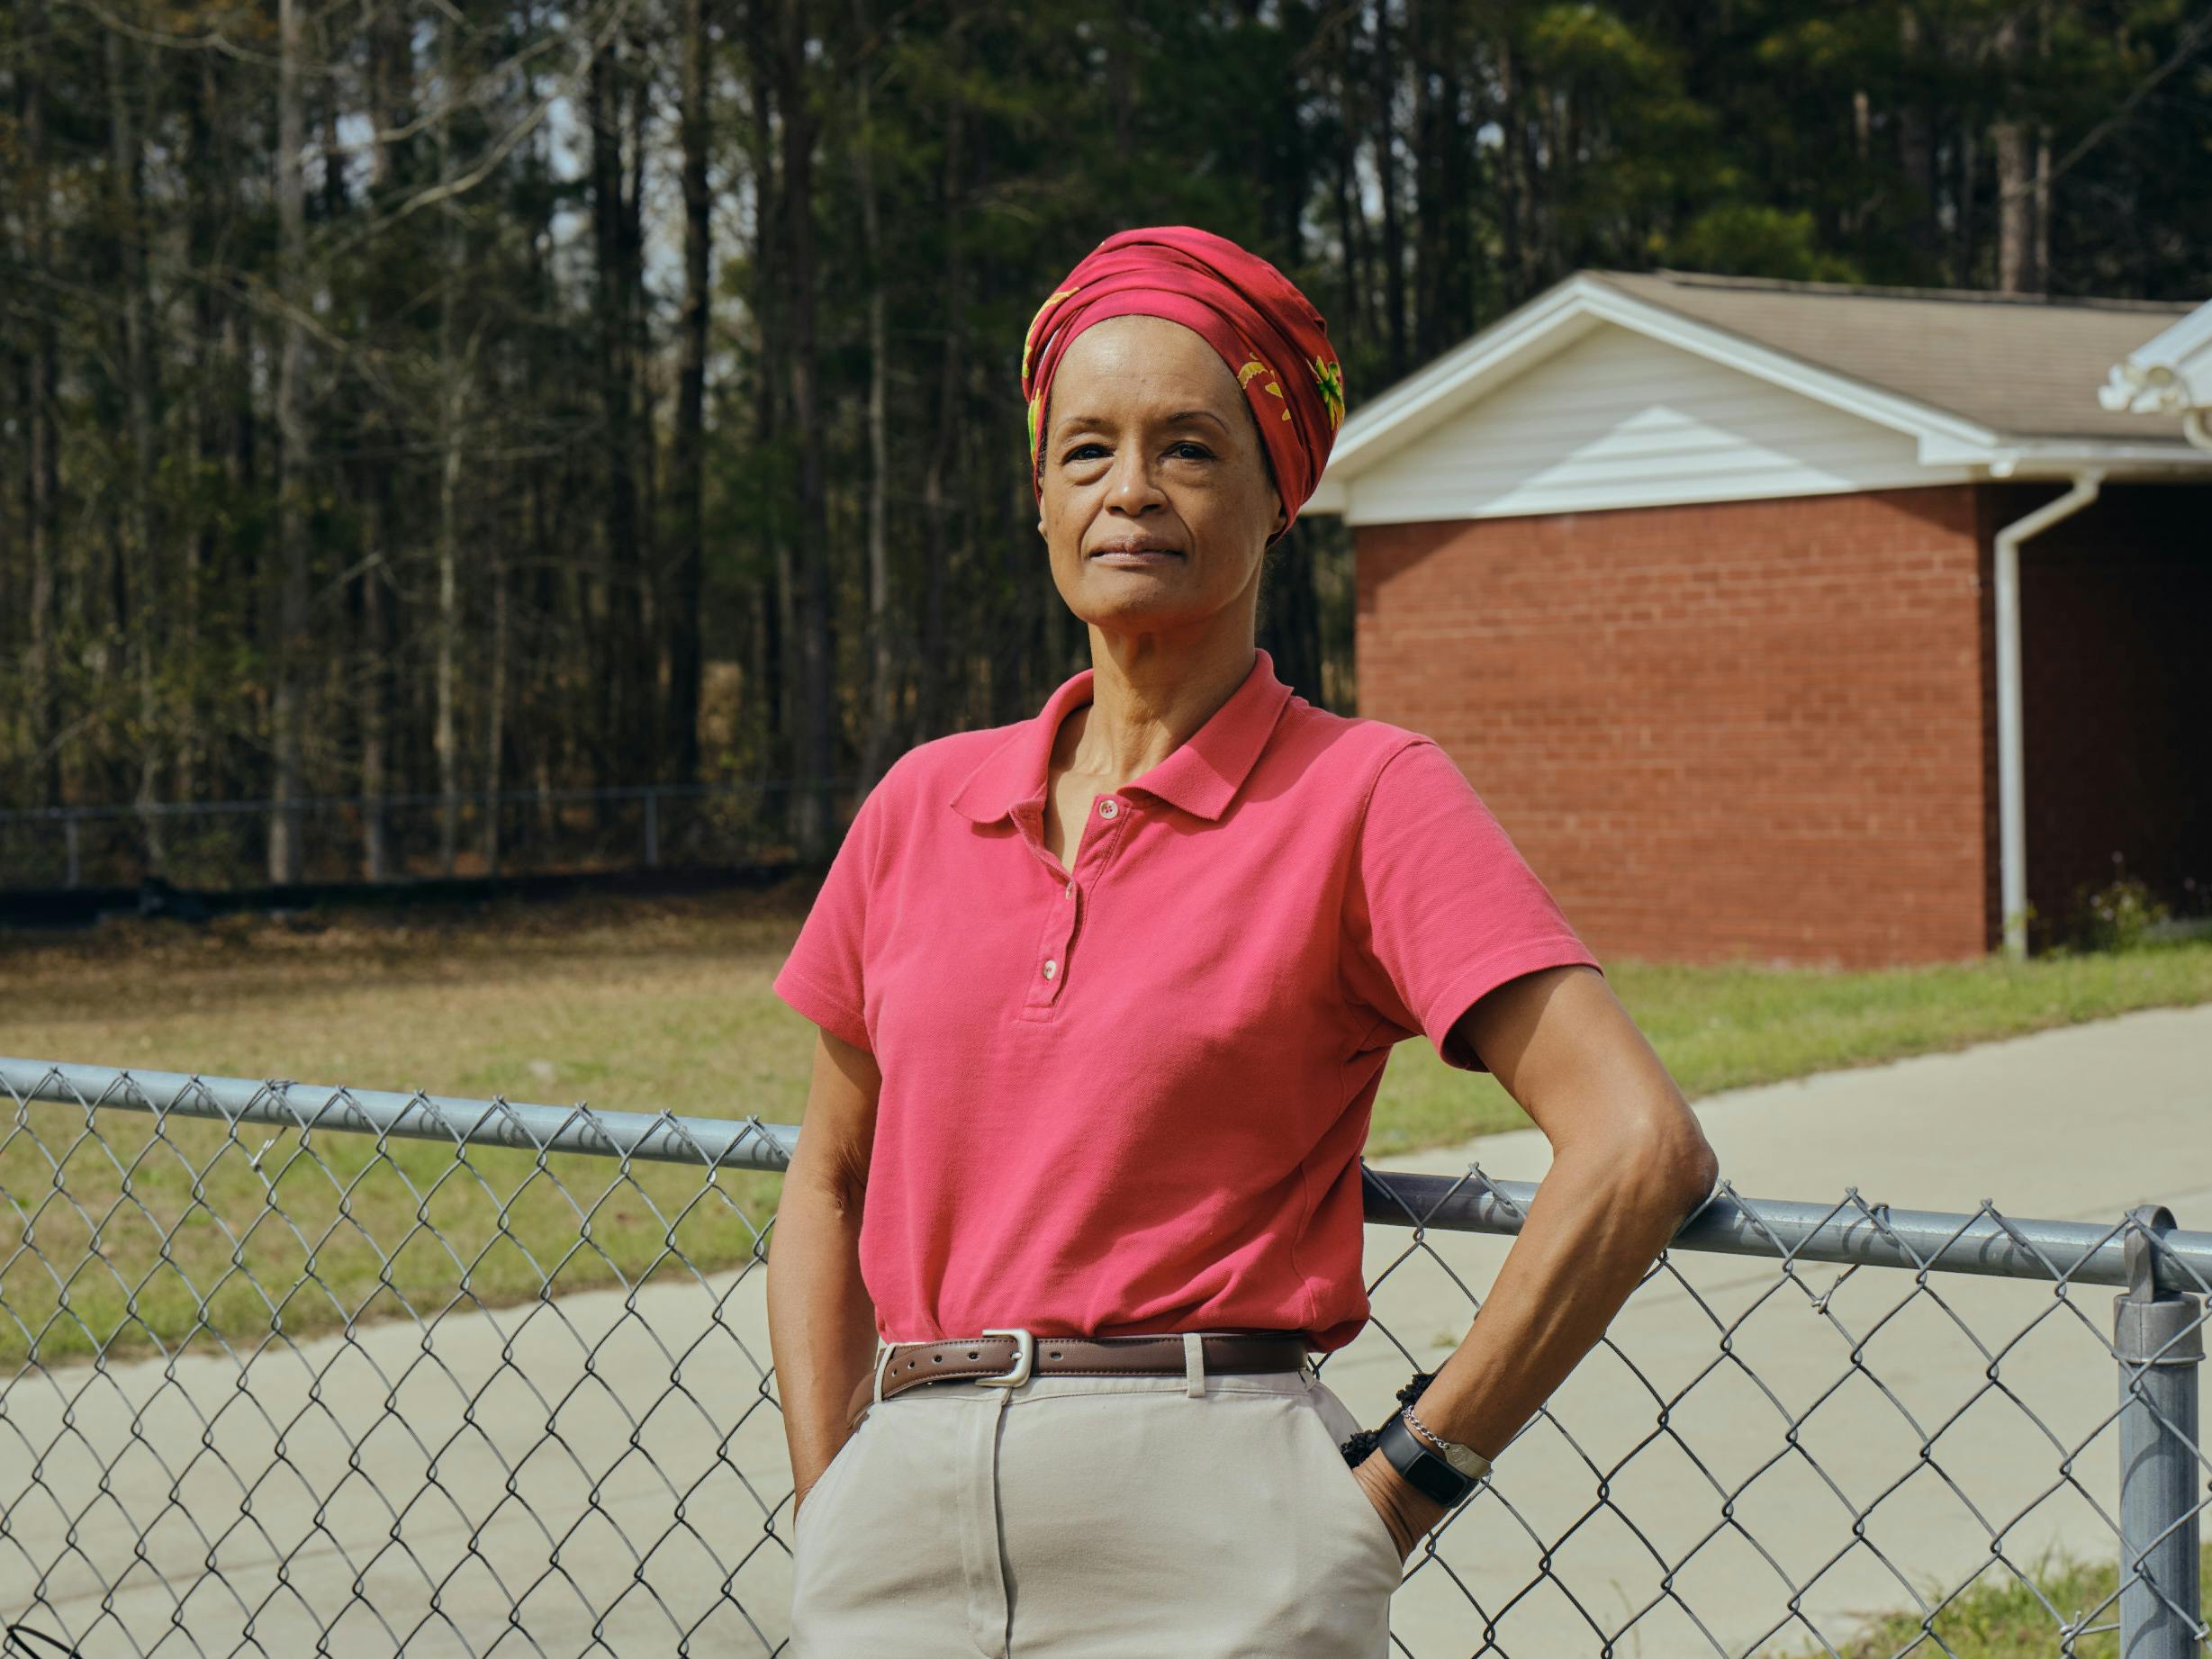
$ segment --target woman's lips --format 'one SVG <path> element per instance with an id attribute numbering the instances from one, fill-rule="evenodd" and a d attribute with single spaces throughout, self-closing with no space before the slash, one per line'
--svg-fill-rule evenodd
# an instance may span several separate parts
<path id="1" fill-rule="evenodd" d="M 1184 557 L 1179 550 L 1160 547 L 1106 546 L 1094 551 L 1090 556 L 1095 560 L 1110 564 L 1140 566 Z"/>

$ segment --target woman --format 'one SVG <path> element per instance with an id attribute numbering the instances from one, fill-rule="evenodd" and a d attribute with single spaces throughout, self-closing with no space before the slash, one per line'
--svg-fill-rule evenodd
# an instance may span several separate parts
<path id="1" fill-rule="evenodd" d="M 1092 659 L 1027 721 L 929 741 L 902 756 L 864 800 L 774 989 L 821 1029 L 803 1130 L 780 1203 L 768 1285 L 771 1339 L 797 1489 L 791 1654 L 1314 1659 L 1383 1655 L 1402 1563 L 1592 1345 L 1716 1174 L 1695 1118 L 1576 935 L 1447 754 L 1419 733 L 1317 709 L 1281 683 L 1254 635 L 1263 556 L 1313 492 L 1342 415 L 1340 374 L 1319 314 L 1277 269 L 1214 234 L 1173 226 L 1119 232 L 1076 267 L 1033 320 L 1022 361 L 1039 525 L 1059 594 L 1087 626 Z M 1348 1344 L 1365 1322 L 1360 1150 L 1390 1046 L 1424 1034 L 1452 1066 L 1493 1071 L 1550 1138 L 1556 1157 L 1487 1299 L 1458 1349 L 1368 1434 L 1308 1361 Z"/>

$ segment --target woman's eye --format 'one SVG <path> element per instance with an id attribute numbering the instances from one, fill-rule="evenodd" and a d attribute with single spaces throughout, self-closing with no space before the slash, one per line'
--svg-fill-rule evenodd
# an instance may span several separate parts
<path id="1" fill-rule="evenodd" d="M 1196 441 L 1185 440 L 1170 446 L 1168 453 L 1181 458 L 1204 460 L 1212 458 L 1212 452 Z M 1063 455 L 1063 464 L 1072 464 L 1107 453 L 1105 446 L 1093 442 L 1075 446 Z"/>

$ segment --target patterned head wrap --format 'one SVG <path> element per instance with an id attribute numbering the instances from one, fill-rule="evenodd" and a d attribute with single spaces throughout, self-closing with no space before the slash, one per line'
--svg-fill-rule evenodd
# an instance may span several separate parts
<path id="1" fill-rule="evenodd" d="M 1343 416 L 1342 372 L 1320 313 L 1277 267 L 1221 236 L 1187 226 L 1128 229 L 1107 238 L 1070 272 L 1035 314 L 1025 337 L 1021 372 L 1031 453 L 1033 490 L 1043 494 L 1040 424 L 1056 371 L 1072 339 L 1089 325 L 1115 316 L 1135 313 L 1162 317 L 1188 326 L 1213 345 L 1235 375 L 1254 415 L 1284 507 L 1292 521 L 1318 484 Z"/>

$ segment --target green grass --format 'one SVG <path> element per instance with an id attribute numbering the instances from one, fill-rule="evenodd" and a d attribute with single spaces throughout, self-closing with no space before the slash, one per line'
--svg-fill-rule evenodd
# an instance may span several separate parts
<path id="1" fill-rule="evenodd" d="M 677 900 L 581 898 L 555 905 L 501 903 L 462 915 L 229 917 L 203 929 L 130 921 L 63 939 L 0 933 L 0 1053 L 40 1059 L 536 1102 L 796 1123 L 803 1114 L 814 1030 L 769 990 L 808 902 L 803 888 Z M 326 1332 L 349 1321 L 520 1302 L 543 1294 L 729 1267 L 754 1252 L 776 1204 L 780 1177 L 642 1165 L 625 1175 L 608 1160 L 483 1149 L 459 1159 L 449 1145 L 328 1132 L 303 1138 L 178 1120 L 156 1138 L 148 1116 L 103 1112 L 93 1137 L 77 1108 L 39 1103 L 0 1144 L 0 1363 L 146 1351 Z M 1855 973 L 1609 963 L 1613 987 L 1692 1096 L 2159 1005 L 2212 1002 L 2212 941 L 2107 956 Z M 1372 1160 L 1527 1123 L 1494 1080 L 1446 1068 L 1423 1040 L 1401 1044 L 1381 1086 L 1368 1150 Z"/>
<path id="2" fill-rule="evenodd" d="M 2212 1002 L 2212 941 L 2197 938 L 2113 953 L 2041 958 L 2017 966 L 1998 956 L 1981 961 L 1863 971 L 1607 962 L 1607 978 L 1689 1096 L 1941 1050 L 2151 1006 Z M 1526 1116 L 1493 1078 L 1453 1071 L 1422 1041 L 1400 1044 L 1380 1091 L 1368 1150 L 1370 1158 L 1527 1125 Z"/>
<path id="3" fill-rule="evenodd" d="M 1879 1619 L 1837 1650 L 1844 1659 L 1889 1659 L 1908 1650 L 1933 1656 L 1947 1650 L 1958 1659 L 2045 1659 L 2059 1652 L 2059 1621 L 2088 1626 L 2072 1650 L 2081 1659 L 2107 1659 L 2118 1654 L 2118 1604 L 2111 1600 L 2118 1576 L 2115 1563 L 2089 1564 L 2061 1555 L 2037 1564 L 2029 1575 L 2036 1588 L 2000 1564 L 1983 1569 L 1980 1581 L 1941 1609 L 1929 1622 L 1933 1635 L 1924 1634 L 1919 1613 L 1895 1613 Z M 2212 1607 L 2212 1545 L 2207 1545 L 2200 1559 L 2204 1606 Z M 1921 1595 L 1931 1607 L 1941 1599 L 1941 1590 L 1922 1589 Z M 1807 1648 L 1802 1659 L 1824 1650 Z"/>

